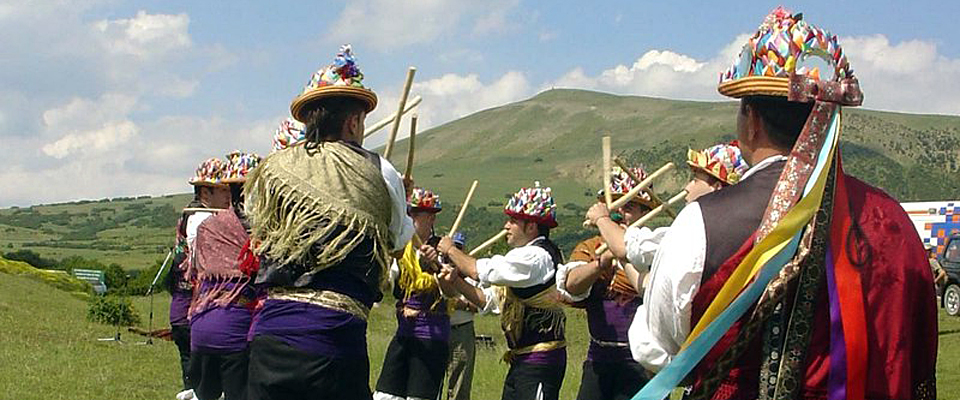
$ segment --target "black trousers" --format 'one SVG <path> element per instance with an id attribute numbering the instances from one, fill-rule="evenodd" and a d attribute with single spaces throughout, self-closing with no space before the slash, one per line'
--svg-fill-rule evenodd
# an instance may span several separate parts
<path id="1" fill-rule="evenodd" d="M 223 394 L 225 400 L 245 400 L 245 394 L 248 369 L 248 350 L 238 352 L 228 353 L 210 353 L 202 351 L 195 351 L 191 353 L 189 374 L 196 395 L 199 400 L 217 400 Z"/>
<path id="2" fill-rule="evenodd" d="M 369 387 L 369 360 L 367 356 L 336 358 L 317 355 L 301 351 L 270 335 L 257 335 L 250 345 L 249 371 L 247 389 L 247 398 L 259 400 L 295 400 L 300 399 L 323 400 L 371 400 L 372 396 Z"/>
<path id="3" fill-rule="evenodd" d="M 520 362 L 513 362 L 505 379 L 502 395 L 502 400 L 531 400 L 538 399 L 538 392 L 542 392 L 542 400 L 558 400 L 565 371 L 565 365 L 549 365 L 531 364 Z"/>
<path id="4" fill-rule="evenodd" d="M 649 373 L 638 363 L 626 361 L 622 362 L 593 362 L 588 360 L 583 363 L 583 373 L 577 400 L 629 400 L 644 386 L 649 379 Z"/>
<path id="5" fill-rule="evenodd" d="M 180 361 L 182 382 L 184 391 L 185 390 L 194 388 L 191 384 L 189 376 L 190 358 L 190 329 L 189 325 L 171 325 L 171 337 L 178 349 Z"/>
<path id="6" fill-rule="evenodd" d="M 400 397 L 411 397 L 427 399 L 437 399 L 440 392 L 449 357 L 449 344 L 443 341 L 435 340 L 425 340 L 408 337 L 400 337 L 394 336 L 389 345 L 385 357 L 381 372 L 376 385 L 376 391 Z"/>

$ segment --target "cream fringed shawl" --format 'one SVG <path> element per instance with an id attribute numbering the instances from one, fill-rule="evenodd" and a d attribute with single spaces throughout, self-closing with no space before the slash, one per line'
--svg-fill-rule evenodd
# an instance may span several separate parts
<path id="1" fill-rule="evenodd" d="M 312 272 L 323 270 L 340 262 L 366 238 L 374 239 L 374 260 L 385 270 L 392 245 L 388 228 L 391 221 L 390 194 L 378 167 L 358 151 L 341 142 L 324 142 L 307 146 L 293 146 L 270 155 L 249 175 L 244 189 L 246 214 L 251 226 L 251 241 L 257 253 L 284 264 L 299 263 L 312 266 Z M 326 244 L 312 249 L 315 243 Z"/>

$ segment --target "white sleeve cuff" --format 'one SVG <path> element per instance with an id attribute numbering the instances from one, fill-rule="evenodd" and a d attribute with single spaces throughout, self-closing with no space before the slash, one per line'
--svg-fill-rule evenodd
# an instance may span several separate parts
<path id="1" fill-rule="evenodd" d="M 484 308 L 479 310 L 478 313 L 482 315 L 489 314 L 500 314 L 500 307 L 499 303 L 500 299 L 499 292 L 500 288 L 496 287 L 488 287 L 483 289 L 483 293 L 485 297 L 485 303 Z"/>
<path id="2" fill-rule="evenodd" d="M 567 291 L 565 286 L 568 273 L 573 270 L 587 264 L 587 262 L 579 261 L 574 261 L 572 262 L 558 265 L 556 276 L 556 285 L 558 292 L 562 298 L 570 302 L 579 302 L 584 300 L 589 297 L 590 291 L 590 287 L 583 294 L 573 294 Z"/>
<path id="3" fill-rule="evenodd" d="M 649 269 L 660 246 L 660 243 L 669 228 L 659 228 L 655 231 L 645 227 L 632 227 L 627 229 L 624 236 L 624 240 L 626 249 L 627 260 L 639 270 Z"/>

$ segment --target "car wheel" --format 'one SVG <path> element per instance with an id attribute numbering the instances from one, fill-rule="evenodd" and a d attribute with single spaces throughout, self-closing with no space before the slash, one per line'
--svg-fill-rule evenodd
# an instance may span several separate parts
<path id="1" fill-rule="evenodd" d="M 960 315 L 960 285 L 955 283 L 951 283 L 944 292 L 943 297 L 943 305 L 949 315 L 954 316 Z"/>

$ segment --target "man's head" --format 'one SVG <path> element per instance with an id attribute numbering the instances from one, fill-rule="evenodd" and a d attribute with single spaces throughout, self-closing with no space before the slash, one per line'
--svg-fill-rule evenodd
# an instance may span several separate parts
<path id="1" fill-rule="evenodd" d="M 220 185 L 215 186 L 199 185 L 195 187 L 195 196 L 205 207 L 212 208 L 225 209 L 229 207 L 231 203 L 232 196 L 230 188 L 228 186 Z"/>
<path id="2" fill-rule="evenodd" d="M 511 216 L 505 223 L 503 227 L 507 232 L 506 238 L 508 245 L 515 248 L 525 246 L 539 236 L 549 236 L 549 228 L 543 225 L 539 225 L 535 222 Z"/>
<path id="3" fill-rule="evenodd" d="M 504 229 L 508 231 L 508 244 L 514 247 L 524 246 L 538 236 L 549 236 L 549 230 L 557 226 L 556 215 L 556 207 L 550 187 L 540 187 L 539 182 L 535 182 L 534 188 L 522 188 L 510 198 L 504 209 L 504 213 L 510 218 L 504 225 Z"/>
<path id="4" fill-rule="evenodd" d="M 413 220 L 418 236 L 425 241 L 432 235 L 435 221 L 435 215 L 442 211 L 442 204 L 438 195 L 430 190 L 419 187 L 413 187 L 410 191 L 407 200 L 407 206 L 408 214 Z"/>
<path id="5" fill-rule="evenodd" d="M 315 102 L 306 113 L 307 119 L 305 126 L 305 138 L 308 143 L 317 143 L 325 141 L 335 141 L 342 140 L 362 145 L 363 141 L 364 121 L 366 117 L 366 106 L 358 100 L 348 97 L 332 97 L 321 101 Z"/>
<path id="6" fill-rule="evenodd" d="M 688 203 L 695 201 L 702 196 L 730 185 L 736 184 L 748 170 L 748 166 L 744 160 L 739 143 L 735 141 L 727 144 L 718 144 L 699 151 L 688 149 L 687 163 L 694 175 L 685 188 L 687 194 L 685 198 Z"/>
<path id="7" fill-rule="evenodd" d="M 414 209 L 409 211 L 408 213 L 413 221 L 416 233 L 421 239 L 429 238 L 433 232 L 435 221 L 436 213 L 428 211 Z"/>
<path id="8" fill-rule="evenodd" d="M 787 155 L 795 144 L 810 114 L 813 104 L 788 101 L 786 98 L 771 96 L 749 96 L 741 99 L 737 121 L 738 141 L 744 158 L 749 164 L 753 165 L 772 155 L 779 154 Z"/>
<path id="9" fill-rule="evenodd" d="M 695 201 L 700 197 L 709 193 L 722 189 L 726 184 L 722 181 L 700 170 L 693 170 L 694 176 L 684 188 L 687 192 L 685 199 L 688 204 Z"/>
<path id="10" fill-rule="evenodd" d="M 629 201 L 618 209 L 619 214 L 623 217 L 621 223 L 628 225 L 636 221 L 652 209 L 648 206 L 635 201 Z"/>
<path id="11" fill-rule="evenodd" d="M 642 167 L 632 167 L 629 172 L 624 170 L 618 166 L 614 166 L 610 172 L 610 182 L 608 187 L 598 192 L 598 201 L 605 201 L 604 190 L 610 189 L 612 199 L 616 200 L 633 190 L 637 184 L 647 178 L 647 174 Z M 635 196 L 629 202 L 618 209 L 614 210 L 616 214 L 612 217 L 619 222 L 629 224 L 637 220 L 658 205 L 646 191 L 644 191 Z M 653 190 L 653 185 L 649 185 L 649 190 Z M 617 218 L 622 216 L 622 220 Z"/>
<path id="12" fill-rule="evenodd" d="M 291 115 L 298 121 L 306 125 L 305 137 L 308 143 L 342 140 L 362 144 L 363 122 L 367 113 L 375 109 L 377 102 L 377 95 L 362 84 L 364 76 L 358 66 L 351 46 L 347 44 L 341 47 L 332 64 L 322 67 L 313 74 L 301 93 L 291 104 Z"/>

